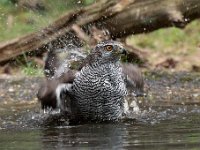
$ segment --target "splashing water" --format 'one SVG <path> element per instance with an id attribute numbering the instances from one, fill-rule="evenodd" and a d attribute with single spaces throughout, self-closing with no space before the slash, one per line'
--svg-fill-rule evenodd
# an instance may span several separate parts
<path id="1" fill-rule="evenodd" d="M 7 82 L 7 81 L 2 80 L 0 85 L 2 89 L 0 103 L 0 133 L 1 149 L 13 147 L 17 149 L 22 149 L 27 146 L 39 149 L 45 147 L 45 149 L 51 149 L 56 147 L 60 149 L 65 149 L 73 146 L 77 148 L 84 147 L 103 149 L 115 148 L 116 149 L 127 149 L 131 148 L 144 149 L 153 149 L 157 146 L 161 149 L 198 149 L 199 147 L 200 130 L 199 126 L 200 122 L 200 112 L 199 93 L 200 81 L 198 76 L 190 76 L 188 79 L 188 74 L 176 74 L 172 76 L 165 74 L 164 76 L 153 73 L 153 79 L 148 77 L 146 82 L 150 87 L 147 97 L 135 99 L 133 98 L 132 109 L 125 120 L 117 123 L 103 123 L 85 124 L 73 126 L 69 126 L 69 119 L 61 115 L 59 111 L 55 111 L 47 110 L 44 114 L 36 100 L 29 100 L 36 95 L 38 85 L 33 85 L 33 83 L 39 83 L 41 79 L 30 78 L 21 80 L 22 79 Z M 13 89 L 13 90 L 8 91 L 9 87 Z M 155 76 L 159 76 L 159 78 L 155 78 Z M 25 100 L 21 101 L 23 97 Z"/>

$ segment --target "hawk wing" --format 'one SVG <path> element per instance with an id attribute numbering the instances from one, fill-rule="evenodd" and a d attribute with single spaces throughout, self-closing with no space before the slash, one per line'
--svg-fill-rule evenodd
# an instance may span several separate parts
<path id="1" fill-rule="evenodd" d="M 121 66 L 122 66 L 122 70 L 126 78 L 126 82 L 128 90 L 132 93 L 132 95 L 136 97 L 140 96 L 144 96 L 144 80 L 142 74 L 137 66 L 130 63 L 122 63 Z"/>

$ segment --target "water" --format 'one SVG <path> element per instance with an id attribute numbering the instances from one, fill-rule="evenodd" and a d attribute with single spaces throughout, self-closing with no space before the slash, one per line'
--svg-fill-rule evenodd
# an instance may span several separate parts
<path id="1" fill-rule="evenodd" d="M 80 149 L 78 148 L 87 149 L 89 148 L 94 149 L 146 149 L 150 150 L 159 149 L 199 149 L 200 145 L 200 106 L 173 106 L 161 107 L 155 106 L 141 110 L 139 114 L 135 115 L 135 119 L 129 119 L 116 123 L 95 123 L 70 126 L 64 123 L 59 121 L 57 114 L 44 114 L 38 109 L 37 104 L 32 106 L 33 108 L 26 109 L 23 103 L 21 110 L 11 114 L 7 108 L 7 115 L 4 111 L 4 115 L 1 114 L 0 135 L 0 149 L 50 149 Z M 12 104 L 14 109 L 15 104 Z"/>
<path id="2" fill-rule="evenodd" d="M 1 94 L 0 105 L 0 150 L 9 149 L 43 149 L 48 150 L 61 149 L 132 149 L 153 150 L 157 149 L 162 150 L 166 149 L 175 150 L 179 149 L 184 150 L 198 150 L 200 147 L 200 91 L 200 75 L 194 76 L 180 73 L 172 75 L 164 74 L 165 75 L 152 73 L 146 82 L 149 88 L 147 97 L 138 100 L 139 108 L 140 108 L 138 112 L 130 115 L 130 118 L 117 123 L 94 123 L 69 126 L 68 121 L 59 116 L 58 112 L 44 113 L 40 110 L 40 106 L 34 98 L 38 87 L 37 83 L 41 81 L 35 78 L 22 79 L 6 82 L 2 80 L 0 86 L 2 86 L 0 94 Z M 5 87 L 8 87 L 14 90 L 7 91 Z M 21 91 L 17 90 L 18 86 Z"/>
<path id="3" fill-rule="evenodd" d="M 157 149 L 198 149 L 200 145 L 199 140 L 200 135 L 200 131 L 199 124 L 195 122 L 186 121 L 186 124 L 179 120 L 175 121 L 171 120 L 172 121 L 164 121 L 160 123 L 155 125 L 135 123 L 135 124 L 130 123 L 108 124 L 89 124 L 72 127 L 52 128 L 42 129 L 16 130 L 5 130 L 1 131 L 0 144 L 1 142 L 1 149 L 7 149 L 11 148 L 20 149 L 25 149 L 29 147 L 31 149 L 51 149 L 84 148 L 109 149 L 146 149 L 150 150 Z M 191 123 L 193 124 L 193 128 L 191 130 Z"/>

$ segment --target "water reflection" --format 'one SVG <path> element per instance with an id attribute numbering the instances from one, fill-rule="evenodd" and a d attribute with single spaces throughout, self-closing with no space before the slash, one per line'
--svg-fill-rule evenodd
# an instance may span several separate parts
<path id="1" fill-rule="evenodd" d="M 131 122 L 112 124 L 87 124 L 78 126 L 70 127 L 60 127 L 42 130 L 42 143 L 44 148 L 51 149 L 52 147 L 61 148 L 74 147 L 78 148 L 82 148 L 87 147 L 101 149 L 127 149 L 131 148 L 144 149 L 155 149 L 155 147 L 163 148 L 178 149 L 198 148 L 200 145 L 199 139 L 200 137 L 200 129 L 199 125 L 200 121 L 199 116 L 194 114 L 187 115 L 181 115 L 175 119 L 170 119 L 164 120 L 159 123 L 155 124 L 150 124 L 142 122 Z"/>
<path id="2" fill-rule="evenodd" d="M 76 127 L 66 128 L 60 128 L 48 129 L 43 131 L 43 136 L 42 141 L 46 148 L 56 147 L 60 148 L 67 147 L 75 147 L 79 148 L 83 147 L 98 148 L 109 148 L 114 147 L 112 148 L 118 147 L 123 145 L 123 143 L 126 143 L 125 138 L 128 134 L 127 127 L 123 124 L 88 124 L 84 125 L 81 125 Z M 54 139 L 50 141 L 49 142 L 50 137 L 54 137 Z"/>
<path id="3" fill-rule="evenodd" d="M 199 138 L 200 140 L 200 126 L 199 128 L 200 120 L 200 107 L 186 106 L 172 106 L 170 107 L 153 107 L 141 110 L 140 117 L 136 115 L 136 120 L 128 120 L 118 123 L 85 124 L 73 126 L 68 126 L 64 124 L 56 124 L 49 126 L 44 124 L 44 120 L 52 116 L 49 116 L 40 112 L 34 111 L 36 109 L 30 109 L 28 112 L 24 110 L 17 113 L 16 121 L 11 119 L 15 124 L 4 126 L 4 129 L 0 129 L 0 149 L 7 149 L 11 148 L 20 149 L 30 147 L 34 149 L 80 149 L 78 148 L 86 149 L 90 148 L 99 149 L 145 149 L 152 150 L 156 148 L 163 149 L 198 149 L 200 145 Z M 4 118 L 0 118 L 5 122 Z"/>

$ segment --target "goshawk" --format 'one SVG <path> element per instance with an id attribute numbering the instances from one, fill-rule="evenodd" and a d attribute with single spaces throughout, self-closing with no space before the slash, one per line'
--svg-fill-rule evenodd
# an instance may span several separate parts
<path id="1" fill-rule="evenodd" d="M 110 120 L 115 121 L 121 119 L 128 109 L 124 107 L 126 103 L 125 97 L 127 96 L 127 86 L 131 87 L 133 92 L 143 91 L 143 79 L 138 71 L 130 64 L 126 65 L 120 63 L 120 56 L 126 54 L 126 50 L 124 49 L 122 44 L 116 41 L 109 40 L 109 41 L 100 42 L 100 43 L 96 45 L 89 55 L 85 58 L 80 68 L 80 71 L 75 72 L 70 70 L 63 75 L 66 81 L 58 79 L 54 79 L 52 83 L 54 85 L 49 85 L 51 83 L 46 83 L 43 87 L 40 88 L 38 98 L 41 100 L 43 108 L 47 106 L 51 106 L 54 108 L 59 108 L 63 112 L 67 113 L 73 120 L 82 121 L 108 121 Z M 47 92 L 52 96 L 48 100 Z M 41 94 L 44 88 L 46 93 Z"/>

